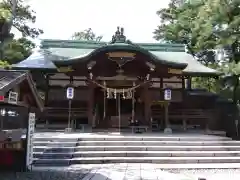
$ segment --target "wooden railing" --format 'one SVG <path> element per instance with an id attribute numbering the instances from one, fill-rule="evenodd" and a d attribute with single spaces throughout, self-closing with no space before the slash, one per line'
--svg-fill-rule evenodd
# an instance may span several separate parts
<path id="1" fill-rule="evenodd" d="M 169 120 L 180 121 L 182 124 L 183 130 L 186 130 L 190 127 L 198 126 L 201 124 L 207 129 L 209 128 L 209 124 L 212 118 L 214 118 L 215 114 L 215 111 L 211 109 L 180 109 L 176 110 L 169 110 L 168 113 L 168 118 Z M 156 108 L 152 109 L 152 118 L 155 119 L 161 119 L 163 122 L 165 118 L 165 112 L 161 109 L 154 109 Z"/>
<path id="2" fill-rule="evenodd" d="M 170 110 L 168 111 L 168 115 L 169 119 L 189 120 L 200 119 L 207 119 L 212 118 L 212 117 L 214 114 L 214 110 L 204 109 L 179 109 L 177 110 Z M 152 109 L 152 117 L 155 118 L 163 118 L 165 117 L 164 110 L 154 109 Z"/>
<path id="3" fill-rule="evenodd" d="M 69 113 L 69 108 L 59 108 L 47 107 L 44 112 L 44 115 L 48 117 L 68 117 Z M 74 117 L 87 117 L 87 108 L 71 108 L 71 116 Z"/>

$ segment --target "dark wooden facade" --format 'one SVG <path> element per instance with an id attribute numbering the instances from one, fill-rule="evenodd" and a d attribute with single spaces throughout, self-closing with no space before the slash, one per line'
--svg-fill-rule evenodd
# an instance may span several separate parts
<path id="1" fill-rule="evenodd" d="M 168 107 L 168 115 L 169 123 L 173 125 L 182 124 L 183 129 L 187 128 L 187 124 L 197 125 L 201 125 L 202 128 L 207 128 L 207 121 L 213 120 L 215 114 L 214 105 L 214 97 L 210 96 L 203 98 L 204 97 L 191 96 L 189 89 L 186 86 L 186 77 L 177 75 L 173 75 L 169 77 L 152 78 L 149 82 L 135 89 L 135 93 L 134 97 L 135 101 L 134 106 L 135 118 L 141 118 L 141 123 L 147 125 L 152 126 L 153 123 L 156 123 L 163 128 L 165 127 L 166 120 L 166 115 L 165 108 Z M 48 121 L 48 124 L 67 124 L 68 114 L 69 110 L 68 105 L 68 101 L 66 97 L 66 88 L 71 82 L 75 87 L 75 96 L 72 102 L 71 118 L 76 121 L 76 127 L 80 124 L 87 124 L 96 128 L 114 128 L 119 127 L 118 106 L 119 106 L 118 99 L 107 99 L 105 93 L 105 111 L 104 108 L 104 90 L 95 84 L 88 81 L 86 77 L 79 77 L 81 76 L 71 78 L 63 73 L 58 73 L 47 78 L 49 83 L 47 92 L 45 96 L 45 107 L 46 105 L 45 117 Z M 132 99 L 125 99 L 121 98 L 120 102 L 121 120 L 121 127 L 129 127 L 129 120 L 132 116 Z M 117 77 L 106 78 L 108 77 L 103 77 L 96 80 L 101 84 L 108 83 L 117 89 L 122 88 L 124 84 L 127 87 L 132 87 L 133 82 L 139 81 L 136 77 L 125 80 L 117 80 Z M 164 89 L 170 88 L 172 92 L 172 101 L 164 101 Z M 104 110 L 106 114 L 104 119 Z M 206 104 L 210 105 L 207 108 Z"/>
<path id="2" fill-rule="evenodd" d="M 198 97 L 198 102 L 187 92 L 192 89 L 190 83 L 191 77 L 198 76 L 217 76 L 217 71 L 204 66 L 198 62 L 190 55 L 186 53 L 184 45 L 170 44 L 134 44 L 125 37 L 122 30 L 118 29 L 112 39 L 110 43 L 98 42 L 66 41 L 60 40 L 49 40 L 43 41 L 41 51 L 35 56 L 27 59 L 15 65 L 14 68 L 31 70 L 36 77 L 36 81 L 37 85 L 43 82 L 45 95 L 45 109 L 41 119 L 45 122 L 47 126 L 64 124 L 62 128 L 66 127 L 70 115 L 76 128 L 80 124 L 86 124 L 92 127 L 99 128 L 124 127 L 128 127 L 130 119 L 136 119 L 142 123 L 150 127 L 154 124 L 159 124 L 162 128 L 170 126 L 170 124 L 183 124 L 183 129 L 186 129 L 189 121 L 198 124 L 205 121 L 201 127 L 208 128 L 206 122 L 211 119 L 209 113 L 214 115 L 214 102 L 214 98 L 210 97 L 206 99 Z M 71 108 L 69 108 L 69 102 L 66 97 L 66 90 L 68 86 L 74 86 L 75 90 L 75 94 L 74 98 L 71 102 Z M 164 90 L 167 88 L 172 90 L 172 97 L 170 101 L 164 101 Z M 208 110 L 203 109 L 206 100 L 210 105 Z M 131 92 L 131 98 L 125 98 L 129 92 Z M 113 98 L 108 97 L 110 91 Z M 79 52 L 77 57 L 75 52 Z"/>

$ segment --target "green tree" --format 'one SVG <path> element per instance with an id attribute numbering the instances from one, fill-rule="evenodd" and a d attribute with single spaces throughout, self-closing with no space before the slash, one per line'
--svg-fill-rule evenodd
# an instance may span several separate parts
<path id="1" fill-rule="evenodd" d="M 215 47 L 219 47 L 224 49 L 226 54 L 225 58 L 225 62 L 223 64 L 221 68 L 225 75 L 222 80 L 226 88 L 228 88 L 232 91 L 233 95 L 233 100 L 236 104 L 238 98 L 237 94 L 240 92 L 238 91 L 240 72 L 240 63 L 239 65 L 240 59 L 240 1 L 238 0 L 226 1 L 228 0 L 208 0 L 205 2 L 205 6 L 201 7 L 201 8 L 198 14 L 196 23 L 199 25 L 195 27 L 195 32 L 199 34 L 198 38 L 197 38 L 199 46 L 206 46 L 209 44 L 208 39 L 211 39 L 211 43 L 215 45 Z M 209 18 L 207 22 L 205 18 Z"/>
<path id="2" fill-rule="evenodd" d="M 231 64 L 227 65 L 229 63 L 235 62 L 234 66 L 238 68 L 240 43 L 239 45 L 240 34 L 239 30 L 240 24 L 240 0 L 234 0 L 229 1 L 225 0 L 195 0 L 187 1 L 181 5 L 177 4 L 177 0 L 171 0 L 171 1 L 168 7 L 157 12 L 158 16 L 160 17 L 161 23 L 154 32 L 155 39 L 173 43 L 183 43 L 187 45 L 189 53 L 196 57 L 203 63 L 206 65 L 221 65 L 216 61 L 214 49 L 219 48 L 224 50 L 226 55 L 222 63 L 226 66 L 230 67 L 230 71 L 227 72 L 221 68 L 220 69 L 227 74 L 231 74 L 233 79 L 240 76 L 233 72 L 233 68 Z M 234 85 L 238 87 L 238 83 Z M 204 81 L 198 83 L 204 83 Z M 233 88 L 237 90 L 237 87 Z"/>
<path id="3" fill-rule="evenodd" d="M 35 47 L 35 44 L 31 41 L 26 38 L 23 37 L 18 39 L 13 39 L 10 43 L 6 43 L 4 46 L 3 51 L 4 49 L 3 58 L 3 59 L 11 64 L 17 63 L 25 59 L 32 53 L 32 49 L 36 48 Z"/>
<path id="4" fill-rule="evenodd" d="M 77 32 L 76 32 L 73 34 L 72 39 L 75 40 L 90 41 L 94 41 L 98 42 L 101 41 L 102 37 L 103 36 L 97 36 L 93 31 L 91 28 L 89 28 L 83 31 Z"/>
<path id="5" fill-rule="evenodd" d="M 217 93 L 221 90 L 221 86 L 219 82 L 218 78 L 201 77 L 193 77 L 192 80 L 192 84 L 193 88 L 207 89 L 208 91 L 212 92 Z M 214 69 L 218 69 L 218 65 L 216 64 L 212 64 L 208 66 L 212 68 Z"/>
<path id="6" fill-rule="evenodd" d="M 194 23 L 195 27 L 192 31 L 199 36 L 197 36 L 197 46 L 202 49 L 206 47 L 209 48 L 213 48 L 217 47 L 224 48 L 228 53 L 229 57 L 228 57 L 230 61 L 235 61 L 236 63 L 240 61 L 240 41 L 239 43 L 240 37 L 240 0 L 233 0 L 229 1 L 225 0 L 206 0 L 204 6 L 201 7 L 196 17 L 196 21 Z"/>
<path id="7" fill-rule="evenodd" d="M 223 92 L 226 94 L 230 94 L 226 91 L 230 91 L 232 95 L 232 98 L 235 103 L 237 103 L 238 100 L 240 100 L 240 92 L 239 85 L 240 69 L 240 65 L 239 61 L 237 64 L 234 60 L 233 62 L 225 62 L 221 67 L 222 72 L 224 72 L 224 75 L 221 80 L 223 86 L 225 91 Z"/>
<path id="8" fill-rule="evenodd" d="M 154 38 L 158 40 L 162 40 L 174 43 L 183 43 L 187 44 L 190 52 L 195 55 L 200 57 L 205 56 L 210 52 L 210 54 L 214 54 L 211 50 L 216 48 L 216 47 L 231 51 L 230 55 L 236 60 L 238 60 L 239 53 L 236 51 L 239 51 L 239 41 L 240 13 L 239 0 L 225 1 L 227 0 L 195 0 L 187 1 L 183 4 L 179 6 L 177 3 L 177 0 L 171 0 L 171 1 L 168 7 L 157 12 L 157 13 L 161 20 L 161 23 L 154 32 Z"/>
<path id="9" fill-rule="evenodd" d="M 4 43 L 5 39 L 7 39 L 9 37 L 11 28 L 13 24 L 14 17 L 16 16 L 17 4 L 17 0 L 10 0 L 7 2 L 11 5 L 10 6 L 9 8 L 4 7 L 4 3 L 7 3 L 5 2 L 1 2 L 0 5 L 0 39 L 1 43 Z"/>
<path id="10" fill-rule="evenodd" d="M 18 0 L 16 6 L 16 12 L 13 14 L 11 15 L 15 16 L 13 18 L 12 26 L 22 33 L 23 37 L 28 37 L 35 38 L 39 36 L 39 35 L 43 33 L 43 30 L 36 28 L 32 27 L 31 24 L 34 24 L 36 21 L 36 16 L 34 11 L 30 9 L 32 8 L 23 1 L 25 0 Z M 7 0 L 9 1 L 2 1 L 0 4 L 0 8 L 10 12 L 13 13 L 12 10 L 12 0 Z"/>
<path id="11" fill-rule="evenodd" d="M 0 60 L 0 68 L 5 68 L 9 67 L 9 63 L 6 61 Z"/>
<path id="12" fill-rule="evenodd" d="M 168 7 L 160 10 L 157 13 L 161 20 L 161 23 L 154 32 L 154 37 L 156 40 L 160 40 L 173 43 L 182 43 L 187 44 L 188 52 L 197 57 L 205 63 L 210 63 L 210 59 L 207 59 L 207 62 L 205 56 L 214 56 L 214 51 L 210 50 L 214 48 L 214 46 L 202 47 L 198 46 L 197 41 L 198 34 L 194 30 L 196 25 L 197 17 L 198 13 L 203 5 L 204 7 L 204 2 L 198 1 L 190 1 L 180 5 L 177 0 L 171 0 Z M 215 60 L 211 58 L 211 61 Z"/>
<path id="13" fill-rule="evenodd" d="M 9 1 L 4 1 L 0 2 L 0 7 L 1 11 L 0 16 L 0 25 L 6 25 L 6 22 L 10 22 L 7 25 L 7 35 L 6 33 L 6 29 L 1 26 L 0 27 L 1 32 L 4 30 L 5 32 L 4 37 L 1 33 L 1 38 L 0 59 L 6 61 L 10 64 L 16 63 L 26 58 L 30 55 L 32 50 L 35 46 L 34 43 L 27 39 L 28 37 L 35 38 L 44 32 L 42 30 L 37 28 L 33 28 L 31 25 L 35 23 L 36 19 L 35 12 L 31 10 L 30 6 L 25 3 L 24 0 L 7 0 Z M 9 32 L 11 28 L 11 27 L 15 28 L 20 32 L 22 33 L 22 38 L 18 39 L 14 39 L 14 34 L 10 34 Z M 18 2 L 17 3 L 15 7 L 13 7 L 14 1 Z"/>

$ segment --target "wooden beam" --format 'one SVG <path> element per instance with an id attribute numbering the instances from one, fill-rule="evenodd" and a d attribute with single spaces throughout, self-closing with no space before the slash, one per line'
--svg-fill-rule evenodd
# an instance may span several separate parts
<path id="1" fill-rule="evenodd" d="M 161 76 L 160 81 L 160 100 L 163 100 L 163 78 Z"/>
<path id="2" fill-rule="evenodd" d="M 143 89 L 144 91 L 144 108 L 145 120 L 148 124 L 149 126 L 150 122 L 150 118 L 151 106 L 151 98 L 149 98 L 150 94 L 149 93 L 149 84 L 147 84 L 149 83 L 145 84 L 143 88 L 145 89 Z"/>

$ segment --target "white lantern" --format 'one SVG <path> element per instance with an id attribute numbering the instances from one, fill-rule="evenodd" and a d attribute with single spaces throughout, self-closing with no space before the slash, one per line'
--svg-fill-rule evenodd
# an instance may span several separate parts
<path id="1" fill-rule="evenodd" d="M 72 87 L 68 87 L 67 90 L 67 95 L 66 93 L 67 99 L 69 99 L 70 100 L 74 98 L 74 88 Z"/>
<path id="2" fill-rule="evenodd" d="M 116 100 L 117 96 L 117 92 L 115 88 L 114 93 L 114 97 Z"/>
<path id="3" fill-rule="evenodd" d="M 165 89 L 164 92 L 164 100 L 171 100 L 171 89 Z"/>
<path id="4" fill-rule="evenodd" d="M 107 91 L 107 98 L 110 98 L 110 92 L 108 88 Z"/>

